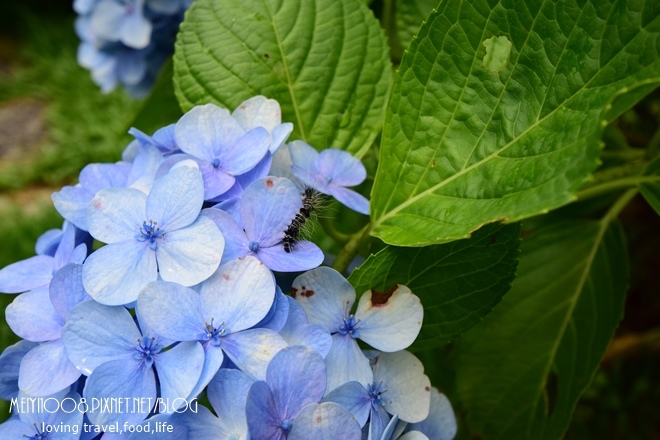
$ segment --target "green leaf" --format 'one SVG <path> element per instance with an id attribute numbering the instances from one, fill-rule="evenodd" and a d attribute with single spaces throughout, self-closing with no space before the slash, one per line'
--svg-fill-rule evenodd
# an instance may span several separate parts
<path id="1" fill-rule="evenodd" d="M 278 100 L 282 108 L 283 120 L 295 123 L 291 139 L 302 139 L 319 149 L 331 147 L 344 149 L 360 157 L 366 152 L 381 128 L 387 92 L 390 84 L 391 70 L 385 37 L 377 21 L 363 1 L 353 0 L 197 0 L 187 13 L 177 40 L 174 60 L 176 93 L 182 108 L 187 110 L 196 105 L 210 102 L 232 109 L 248 98 L 260 94 Z"/>
<path id="2" fill-rule="evenodd" d="M 598 162 L 601 134 L 608 117 L 630 104 L 630 97 L 639 98 L 651 82 L 660 82 L 660 2 L 651 0 L 625 2 L 610 0 L 543 2 L 539 0 L 445 0 L 425 23 L 404 57 L 393 87 L 382 136 L 381 161 L 372 192 L 373 234 L 390 244 L 414 247 L 464 238 L 483 224 L 498 220 L 512 222 L 554 209 L 573 200 L 575 191 L 586 181 Z M 509 61 L 497 74 L 484 67 L 485 42 L 494 37 L 505 37 L 512 45 Z M 612 100 L 623 93 L 626 97 L 612 107 Z"/>
<path id="3" fill-rule="evenodd" d="M 604 220 L 560 223 L 537 231 L 530 237 L 523 240 L 518 275 L 510 291 L 483 322 L 464 334 L 458 342 L 457 387 L 460 398 L 466 409 L 471 434 L 490 439 L 560 439 L 566 430 L 578 398 L 590 382 L 622 316 L 628 273 L 625 240 L 619 223 Z"/>
<path id="4" fill-rule="evenodd" d="M 508 290 L 515 275 L 518 253 L 520 228 L 518 224 L 509 225 L 493 224 L 480 229 L 471 238 L 451 243 L 420 248 L 404 248 L 389 246 L 369 258 L 350 275 L 349 279 L 359 295 L 370 289 L 385 290 L 394 284 L 407 285 L 422 301 L 425 315 L 421 332 L 415 343 L 417 349 L 426 349 L 440 345 L 479 322 L 500 300 Z"/>
<path id="5" fill-rule="evenodd" d="M 182 112 L 174 93 L 173 80 L 173 66 L 172 61 L 170 58 L 163 66 L 156 81 L 149 95 L 138 110 L 130 126 L 135 127 L 150 135 L 157 130 L 170 124 L 177 122 L 182 115 Z"/>
<path id="6" fill-rule="evenodd" d="M 407 49 L 414 35 L 416 35 L 423 21 L 428 17 L 431 12 L 438 4 L 438 0 L 396 0 L 395 6 L 396 10 L 396 20 L 397 36 L 402 47 Z"/>
<path id="7" fill-rule="evenodd" d="M 660 215 L 660 157 L 658 157 L 649 164 L 644 172 L 644 176 L 639 184 L 640 192 L 651 207 Z"/>

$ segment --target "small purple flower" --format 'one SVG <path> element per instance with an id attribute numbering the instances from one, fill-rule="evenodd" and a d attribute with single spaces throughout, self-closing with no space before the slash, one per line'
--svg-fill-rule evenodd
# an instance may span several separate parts
<path id="1" fill-rule="evenodd" d="M 264 157 L 268 151 L 270 136 L 267 130 L 262 127 L 257 127 L 247 131 L 230 115 L 228 111 L 213 104 L 207 104 L 202 106 L 196 106 L 184 115 L 177 123 L 175 127 L 175 140 L 181 151 L 189 155 L 197 161 L 203 176 L 204 186 L 204 200 L 211 200 L 226 192 L 234 185 L 236 176 L 246 173 L 256 166 Z"/>
<path id="2" fill-rule="evenodd" d="M 360 213 L 369 215 L 369 201 L 365 197 L 354 191 L 345 187 L 358 185 L 366 179 L 366 171 L 360 160 L 354 157 L 350 153 L 336 149 L 326 149 L 319 153 L 314 148 L 302 141 L 295 141 L 287 145 L 291 156 L 293 173 L 307 185 L 326 195 L 331 195 L 344 205 Z"/>
<path id="3" fill-rule="evenodd" d="M 355 290 L 347 280 L 336 271 L 327 267 L 320 267 L 303 274 L 295 279 L 292 286 L 292 295 L 299 303 L 305 311 L 310 323 L 323 325 L 331 332 L 333 340 L 332 348 L 326 358 L 328 369 L 328 392 L 349 381 L 357 381 L 366 387 L 373 382 L 373 374 L 368 361 L 358 346 L 356 339 L 360 339 L 381 351 L 392 352 L 405 349 L 414 341 L 421 329 L 423 310 L 420 300 L 407 287 L 398 285 L 384 293 L 369 290 L 360 297 L 355 314 L 350 314 L 356 295 Z"/>
<path id="4" fill-rule="evenodd" d="M 288 272 L 302 271 L 316 267 L 322 263 L 324 257 L 322 251 L 313 243 L 303 240 L 296 241 L 291 252 L 286 252 L 283 243 L 285 232 L 302 206 L 302 197 L 299 190 L 293 182 L 283 178 L 267 177 L 256 181 L 244 192 L 239 206 L 240 224 L 229 214 L 213 207 L 204 211 L 206 215 L 215 221 L 225 238 L 226 246 L 223 261 L 228 261 L 251 254 L 260 260 L 273 271 Z"/>
<path id="5" fill-rule="evenodd" d="M 203 186 L 199 169 L 185 165 L 191 162 L 183 162 L 155 182 L 149 196 L 133 188 L 117 188 L 101 190 L 90 202 L 88 216 L 90 234 L 99 241 L 109 244 L 92 253 L 87 259 L 83 267 L 83 283 L 87 291 L 95 300 L 108 305 L 127 304 L 137 299 L 139 291 L 150 282 L 159 278 L 188 286 L 197 284 L 209 277 L 219 266 L 225 241 L 212 220 L 199 215 L 203 200 Z"/>

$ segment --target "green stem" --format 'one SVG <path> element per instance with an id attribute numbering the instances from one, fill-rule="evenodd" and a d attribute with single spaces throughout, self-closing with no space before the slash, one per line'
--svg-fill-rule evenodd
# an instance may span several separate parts
<path id="1" fill-rule="evenodd" d="M 617 200 L 610 208 L 605 215 L 601 220 L 601 224 L 602 224 L 604 228 L 613 220 L 618 217 L 620 213 L 627 205 L 634 196 L 639 192 L 639 188 L 631 188 L 621 196 Z"/>
<path id="2" fill-rule="evenodd" d="M 334 261 L 331 266 L 340 273 L 344 273 L 362 245 L 366 243 L 370 238 L 370 233 L 372 226 L 370 222 L 363 228 L 355 234 L 351 235 L 349 240 L 341 250 Z"/>
<path id="3" fill-rule="evenodd" d="M 630 148 L 618 150 L 605 150 L 601 152 L 601 157 L 605 159 L 617 159 L 630 161 L 633 160 L 639 160 L 644 158 L 646 154 L 646 150 Z"/>
<path id="4" fill-rule="evenodd" d="M 637 185 L 644 182 L 660 182 L 660 176 L 642 176 L 639 175 L 635 176 L 630 176 L 623 178 L 606 182 L 592 186 L 581 191 L 576 194 L 578 200 L 582 200 L 597 196 L 614 191 Z"/>

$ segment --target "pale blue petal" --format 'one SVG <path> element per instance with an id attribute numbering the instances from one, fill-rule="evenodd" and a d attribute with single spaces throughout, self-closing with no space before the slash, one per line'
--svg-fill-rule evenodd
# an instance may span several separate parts
<path id="1" fill-rule="evenodd" d="M 243 131 L 235 120 L 231 118 L 228 111 L 213 104 L 208 104 L 200 106 L 196 106 L 180 118 L 175 127 L 175 139 L 182 151 L 193 156 L 211 162 L 215 157 L 216 146 L 231 144 Z"/>
<path id="2" fill-rule="evenodd" d="M 76 381 L 82 375 L 69 360 L 66 355 L 62 341 L 59 339 L 41 344 L 27 353 L 21 362 L 18 385 L 23 392 L 31 396 L 38 397 L 51 395 L 65 389 Z"/>
<path id="3" fill-rule="evenodd" d="M 222 348 L 225 353 L 237 367 L 251 378 L 255 380 L 260 380 L 266 378 L 266 370 L 271 359 L 281 350 L 287 346 L 283 338 L 274 331 L 266 329 L 251 329 L 240 332 L 230 334 L 222 339 Z"/>
<path id="4" fill-rule="evenodd" d="M 207 393 L 208 398 L 219 419 L 220 424 L 229 435 L 234 434 L 239 438 L 247 438 L 246 402 L 249 390 L 254 381 L 240 370 L 221 368 L 208 386 Z"/>
<path id="5" fill-rule="evenodd" d="M 250 98 L 239 105 L 234 111 L 232 115 L 241 125 L 244 129 L 249 130 L 256 127 L 263 127 L 269 131 L 271 131 L 281 124 L 281 109 L 279 104 L 276 100 L 267 98 L 261 95 Z"/>
<path id="6" fill-rule="evenodd" d="M 222 167 L 216 168 L 207 162 L 200 162 L 199 166 L 202 173 L 204 186 L 204 200 L 212 200 L 224 195 L 227 192 L 236 184 L 236 180 L 234 176 L 229 175 Z"/>
<path id="7" fill-rule="evenodd" d="M 218 419 L 210 410 L 200 404 L 197 413 L 188 412 L 181 414 L 180 419 L 187 429 L 187 440 L 229 439 L 231 434 Z"/>
<path id="8" fill-rule="evenodd" d="M 292 162 L 288 145 L 284 145 L 283 147 L 278 149 L 273 155 L 272 165 L 270 170 L 269 175 L 278 177 L 282 177 L 287 178 L 293 181 L 299 181 L 299 179 L 292 171 Z"/>
<path id="9" fill-rule="evenodd" d="M 399 439 L 397 440 L 431 440 L 426 435 L 418 431 L 410 431 L 397 438 Z M 436 438 L 439 440 L 444 440 L 443 438 L 439 437 Z"/>
<path id="10" fill-rule="evenodd" d="M 326 149 L 320 152 L 317 161 L 317 169 L 319 174 L 323 177 L 330 176 L 332 179 L 331 184 L 341 186 L 353 186 L 358 185 L 366 179 L 366 170 L 361 161 L 346 151 L 335 149 Z"/>
<path id="11" fill-rule="evenodd" d="M 110 188 L 99 191 L 89 203 L 88 207 L 87 220 L 90 234 L 96 239 L 105 243 L 112 243 L 135 238 L 140 231 L 143 223 L 148 220 L 146 214 L 146 206 L 147 196 L 139 190 L 128 188 Z"/>
<path id="12" fill-rule="evenodd" d="M 317 267 L 324 261 L 324 255 L 321 249 L 314 243 L 304 240 L 300 240 L 295 242 L 290 252 L 286 252 L 282 244 L 277 244 L 270 247 L 261 247 L 257 253 L 258 258 L 272 270 L 282 272 L 296 272 L 309 270 Z"/>
<path id="13" fill-rule="evenodd" d="M 287 320 L 284 326 L 280 331 L 280 333 L 286 340 L 299 328 L 307 324 L 308 322 L 306 314 L 298 302 L 290 296 L 286 296 L 287 301 L 289 306 Z"/>
<path id="14" fill-rule="evenodd" d="M 121 83 L 127 85 L 136 85 L 146 76 L 148 67 L 145 54 L 137 51 L 123 51 L 118 54 L 118 61 L 117 74 Z"/>
<path id="15" fill-rule="evenodd" d="M 160 277 L 165 280 L 175 282 L 185 286 L 192 286 L 200 283 L 212 275 L 219 266 L 224 248 L 224 238 L 214 222 L 201 215 L 193 224 L 188 227 L 167 233 L 163 238 L 156 251 L 156 256 Z"/>
<path id="16" fill-rule="evenodd" d="M 22 340 L 4 349 L 0 357 L 0 398 L 4 400 L 10 400 L 19 394 L 18 383 L 20 364 L 25 354 L 38 345 L 38 344 L 30 341 Z"/>
<path id="17" fill-rule="evenodd" d="M 367 390 L 359 382 L 351 381 L 340 386 L 329 393 L 323 398 L 323 402 L 334 402 L 339 404 L 348 410 L 355 418 L 361 428 L 365 425 L 369 417 L 371 408 L 371 399 Z"/>
<path id="18" fill-rule="evenodd" d="M 38 255 L 24 260 L 13 263 L 5 267 L 0 270 L 0 292 L 9 293 L 18 293 L 23 292 L 40 287 L 47 286 L 52 278 L 52 273 L 55 268 L 54 263 L 54 258 L 46 255 Z"/>
<path id="19" fill-rule="evenodd" d="M 325 359 L 327 367 L 328 381 L 327 392 L 331 391 L 343 384 L 350 381 L 357 381 L 366 388 L 369 384 L 373 383 L 373 374 L 368 360 L 360 349 L 356 341 L 348 335 L 335 334 L 332 336 L 333 342 L 332 348 Z"/>
<path id="20" fill-rule="evenodd" d="M 199 379 L 203 368 L 205 355 L 204 350 L 199 342 L 192 342 L 183 342 L 177 345 L 170 350 L 158 354 L 155 360 L 155 367 L 158 374 L 158 378 L 160 386 L 160 397 L 166 402 L 170 402 L 162 413 L 171 413 L 185 406 L 187 403 L 186 399 L 193 390 Z"/>
<path id="21" fill-rule="evenodd" d="M 398 414 L 399 419 L 411 423 L 416 423 L 426 419 L 429 413 L 431 390 L 430 380 L 424 373 L 423 364 L 413 355 L 405 350 L 394 353 L 380 353 L 374 363 L 373 372 L 373 383 L 382 383 L 383 388 L 387 389 L 387 397 L 390 403 L 385 409 L 391 414 Z"/>
<path id="22" fill-rule="evenodd" d="M 287 318 L 289 314 L 289 302 L 290 298 L 294 302 L 291 298 L 283 294 L 279 286 L 276 286 L 276 291 L 275 298 L 271 307 L 267 315 L 255 326 L 261 328 L 267 328 L 277 332 L 281 331 L 287 321 Z"/>
<path id="23" fill-rule="evenodd" d="M 100 303 L 108 305 L 121 305 L 130 303 L 136 300 L 140 290 L 150 282 L 158 279 L 158 269 L 155 252 L 144 242 L 131 240 L 107 245 L 97 250 L 88 257 L 83 266 L 83 285 L 90 296 Z"/>
<path id="24" fill-rule="evenodd" d="M 327 187 L 327 192 L 334 197 L 341 203 L 357 212 L 368 216 L 370 211 L 369 205 L 370 201 L 360 194 L 352 190 L 337 186 L 331 185 Z"/>
<path id="25" fill-rule="evenodd" d="M 307 440 L 312 438 L 316 440 L 333 440 L 337 439 L 348 440 L 361 440 L 362 436 L 360 426 L 352 415 L 344 408 L 341 405 L 331 402 L 319 404 L 312 404 L 305 407 L 300 413 L 294 422 L 291 430 L 287 438 L 289 440 Z"/>
<path id="26" fill-rule="evenodd" d="M 236 177 L 236 181 L 240 188 L 236 189 L 235 197 L 240 197 L 245 189 L 256 180 L 266 177 L 269 173 L 272 162 L 272 155 L 267 151 L 265 155 L 256 166 L 249 171 Z"/>
<path id="27" fill-rule="evenodd" d="M 82 264 L 70 263 L 59 270 L 55 273 L 50 284 L 49 293 L 49 297 L 52 305 L 64 322 L 70 310 L 79 303 L 92 299 L 85 291 L 82 284 Z"/>
<path id="28" fill-rule="evenodd" d="M 93 398 L 99 401 L 113 399 L 127 399 L 130 403 L 135 398 L 151 399 L 151 402 L 155 402 L 156 394 L 156 381 L 153 369 L 141 362 L 133 359 L 122 359 L 106 362 L 98 366 L 87 380 L 84 388 L 83 395 L 88 402 L 93 402 Z M 136 424 L 145 419 L 149 412 L 148 405 L 129 405 L 124 410 L 104 411 L 99 407 L 95 412 L 90 404 L 90 410 L 86 413 L 92 423 L 97 424 L 109 424 L 117 422 L 121 425 L 125 423 Z"/>
<path id="29" fill-rule="evenodd" d="M 216 346 L 208 343 L 204 348 L 204 361 L 203 368 L 197 383 L 190 393 L 188 400 L 190 400 L 197 397 L 206 387 L 220 368 L 224 360 L 224 354 L 220 346 Z"/>
<path id="30" fill-rule="evenodd" d="M 117 359 L 131 359 L 135 351 L 136 344 L 142 337 L 130 314 L 125 308 L 104 306 L 93 301 L 88 301 L 80 304 L 72 309 L 62 334 L 62 338 L 68 356 L 71 361 L 83 374 L 88 375 L 99 365 L 105 362 Z"/>
<path id="31" fill-rule="evenodd" d="M 233 143 L 229 148 L 227 148 L 218 155 L 220 162 L 220 167 L 229 174 L 234 176 L 242 174 L 254 168 L 264 157 L 268 151 L 268 147 L 270 142 L 270 137 L 268 131 L 262 127 L 257 127 L 247 132 Z"/>
<path id="32" fill-rule="evenodd" d="M 283 418 L 294 419 L 303 407 L 311 403 L 318 403 L 323 396 L 326 386 L 326 365 L 319 354 L 308 348 L 300 346 L 293 346 L 285 349 L 276 354 L 268 367 L 266 380 L 272 391 L 277 406 Z"/>
<path id="33" fill-rule="evenodd" d="M 457 424 L 455 415 L 450 402 L 445 395 L 441 393 L 434 387 L 431 392 L 431 399 L 429 416 L 424 420 L 418 423 L 412 424 L 409 428 L 424 433 L 429 439 L 446 440 L 452 440 L 455 436 L 457 432 Z"/>
<path id="34" fill-rule="evenodd" d="M 248 238 L 259 243 L 263 247 L 269 247 L 281 242 L 284 236 L 284 232 L 288 227 L 296 214 L 302 206 L 302 197 L 299 190 L 294 183 L 287 179 L 271 177 L 267 177 L 258 180 L 251 184 L 243 194 L 240 207 L 241 219 Z"/>
<path id="35" fill-rule="evenodd" d="M 130 164 L 122 163 L 108 164 L 106 163 L 88 164 L 83 168 L 79 176 L 79 183 L 90 192 L 88 201 L 93 197 L 95 193 L 102 189 L 117 187 L 125 187 L 131 166 Z"/>
<path id="36" fill-rule="evenodd" d="M 58 269 L 62 267 L 70 261 L 73 254 L 76 243 L 75 244 L 76 234 L 75 227 L 71 222 L 67 222 L 64 224 L 62 237 L 54 255 L 54 269 Z"/>
<path id="37" fill-rule="evenodd" d="M 229 332 L 236 332 L 253 327 L 266 316 L 274 300 L 275 292 L 275 283 L 272 273 L 256 258 L 248 256 L 228 263 L 220 267 L 216 273 L 201 285 L 201 300 L 203 313 L 206 321 L 224 322 Z"/>
<path id="38" fill-rule="evenodd" d="M 12 303 L 8 305 L 5 311 L 5 315 L 7 323 L 14 333 L 25 339 L 36 342 L 47 341 L 60 338 L 64 320 L 57 313 L 50 300 L 48 288 L 41 287 L 22 294 L 16 297 Z"/>
<path id="39" fill-rule="evenodd" d="M 385 432 L 390 422 L 390 416 L 381 405 L 375 408 L 372 407 L 370 418 L 368 439 L 384 439 Z"/>
<path id="40" fill-rule="evenodd" d="M 119 3 L 112 0 L 101 0 L 96 6 L 92 12 L 90 18 L 90 25 L 96 35 L 101 38 L 110 41 L 119 41 L 122 23 L 125 18 L 125 8 Z"/>
<path id="41" fill-rule="evenodd" d="M 202 211 L 203 215 L 213 220 L 224 238 L 225 242 L 225 246 L 222 259 L 222 264 L 245 256 L 249 253 L 249 249 L 247 248 L 248 240 L 245 233 L 232 217 L 232 216 L 225 212 L 215 208 L 209 208 Z"/>
<path id="42" fill-rule="evenodd" d="M 332 346 L 332 338 L 328 330 L 323 326 L 316 324 L 307 324 L 298 328 L 289 338 L 285 338 L 289 345 L 302 345 L 310 348 L 318 353 L 325 358 L 329 352 Z"/>
<path id="43" fill-rule="evenodd" d="M 324 266 L 307 272 L 296 278 L 293 283 L 291 294 L 302 307 L 307 315 L 309 323 L 322 325 L 329 329 L 331 333 L 337 331 L 339 325 L 343 324 L 343 318 L 349 315 L 356 296 L 354 288 L 340 273 L 333 269 Z"/>
<path id="44" fill-rule="evenodd" d="M 423 309 L 420 299 L 405 286 L 399 285 L 394 288 L 382 293 L 370 290 L 361 295 L 354 317 L 360 322 L 359 333 L 359 338 L 378 350 L 389 352 L 402 350 L 410 346 L 418 335 L 421 328 L 423 317 Z"/>
<path id="45" fill-rule="evenodd" d="M 138 153 L 134 159 L 129 176 L 127 180 L 128 185 L 147 194 L 151 191 L 155 178 L 157 172 L 164 161 L 162 153 L 153 145 L 141 145 Z"/>
<path id="46" fill-rule="evenodd" d="M 154 11 L 163 14 L 170 15 L 174 14 L 179 11 L 180 6 L 180 2 L 172 0 L 147 0 L 147 6 Z"/>
<path id="47" fill-rule="evenodd" d="M 278 409 L 273 393 L 266 382 L 260 381 L 254 383 L 249 391 L 246 407 L 246 412 L 249 416 L 247 421 L 251 438 L 258 439 L 279 440 L 283 440 L 287 438 L 287 433 L 279 427 L 284 418 L 283 414 L 279 413 Z"/>
<path id="48" fill-rule="evenodd" d="M 201 309 L 200 295 L 195 291 L 175 283 L 160 281 L 156 281 L 149 284 L 139 294 L 137 304 L 141 318 L 152 331 L 159 335 L 177 341 L 197 341 L 205 330 L 204 319 Z"/>
<path id="49" fill-rule="evenodd" d="M 70 259 L 69 262 L 73 263 L 82 264 L 87 256 L 87 243 L 82 243 L 75 247 Z M 90 239 L 90 242 L 94 239 L 85 232 L 84 233 L 88 235 Z"/>
<path id="50" fill-rule="evenodd" d="M 317 158 L 319 157 L 319 153 L 312 147 L 303 141 L 298 140 L 288 144 L 288 148 L 291 156 L 292 166 L 297 176 L 302 179 L 305 184 L 312 186 L 316 185 L 317 176 L 319 173 L 317 169 Z"/>
<path id="51" fill-rule="evenodd" d="M 50 229 L 43 233 L 37 240 L 35 246 L 35 252 L 39 255 L 48 255 L 53 256 L 56 250 L 60 240 L 63 233 L 63 229 Z"/>
<path id="52" fill-rule="evenodd" d="M 0 438 L 8 440 L 22 440 L 26 437 L 30 436 L 34 436 L 36 432 L 33 427 L 23 422 L 16 417 L 14 417 L 6 421 L 0 425 Z"/>
<path id="53" fill-rule="evenodd" d="M 87 230 L 87 213 L 88 203 L 94 195 L 89 193 L 86 189 L 79 185 L 75 186 L 64 186 L 59 192 L 55 192 L 50 196 L 56 209 L 60 215 L 81 229 Z"/>
<path id="54" fill-rule="evenodd" d="M 201 173 L 197 168 L 186 166 L 173 168 L 164 176 L 155 181 L 152 189 L 147 199 L 146 209 L 147 219 L 155 221 L 162 230 L 168 233 L 189 225 L 197 218 L 204 200 L 204 188 Z"/>
<path id="55" fill-rule="evenodd" d="M 289 137 L 293 130 L 293 123 L 286 122 L 274 128 L 271 132 L 271 143 L 269 147 L 269 151 L 273 154 L 283 145 Z"/>

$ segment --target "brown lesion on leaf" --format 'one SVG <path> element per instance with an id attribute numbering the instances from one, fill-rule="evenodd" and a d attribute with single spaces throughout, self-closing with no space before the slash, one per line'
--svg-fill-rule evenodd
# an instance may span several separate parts
<path id="1" fill-rule="evenodd" d="M 400 285 L 396 284 L 392 286 L 385 292 L 379 292 L 375 290 L 371 290 L 372 294 L 371 298 L 371 302 L 373 306 L 381 306 L 386 304 L 391 296 L 396 291 L 399 286 Z"/>

